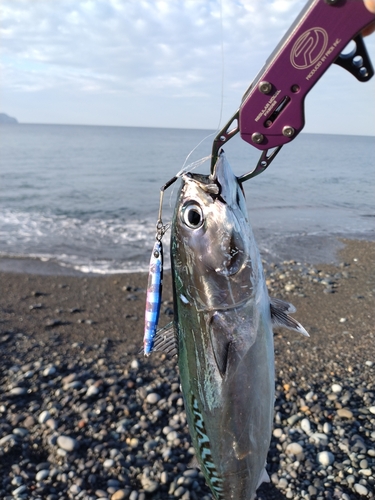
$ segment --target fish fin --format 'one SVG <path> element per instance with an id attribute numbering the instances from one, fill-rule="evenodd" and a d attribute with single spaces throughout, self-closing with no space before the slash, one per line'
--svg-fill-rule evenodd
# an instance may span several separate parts
<path id="1" fill-rule="evenodd" d="M 277 299 L 275 304 L 275 299 L 271 299 L 270 307 L 271 313 L 271 318 L 273 327 L 284 327 L 298 332 L 307 337 L 309 337 L 308 333 L 302 325 L 296 320 L 287 314 L 286 314 L 285 310 L 286 305 L 292 305 L 288 303 Z"/>
<path id="2" fill-rule="evenodd" d="M 262 471 L 260 476 L 258 482 L 256 489 L 258 489 L 261 485 L 261 484 L 265 482 L 265 483 L 269 483 L 270 481 L 270 479 L 268 474 L 265 468 Z"/>
<path id="3" fill-rule="evenodd" d="M 201 470 L 201 466 L 198 461 L 196 456 L 194 455 L 190 461 L 189 462 L 187 466 L 189 468 L 195 468 Z"/>
<path id="4" fill-rule="evenodd" d="M 278 298 L 270 297 L 270 301 L 273 306 L 278 309 L 284 312 L 292 313 L 296 312 L 296 309 L 293 304 L 290 303 Z"/>
<path id="5" fill-rule="evenodd" d="M 177 339 L 174 325 L 173 321 L 157 331 L 154 340 L 154 344 L 153 351 L 160 352 L 173 356 L 178 354 L 178 350 Z"/>
<path id="6" fill-rule="evenodd" d="M 228 353 L 229 349 L 230 341 L 228 341 L 228 327 L 226 323 L 222 319 L 218 313 L 214 313 L 211 319 L 210 324 L 209 333 L 210 331 L 211 343 L 213 352 L 217 367 L 220 373 L 221 377 L 224 377 L 226 371 L 228 358 Z"/>

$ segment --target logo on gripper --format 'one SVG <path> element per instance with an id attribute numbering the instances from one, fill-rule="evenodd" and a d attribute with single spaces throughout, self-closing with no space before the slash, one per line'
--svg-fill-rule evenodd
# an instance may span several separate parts
<path id="1" fill-rule="evenodd" d="M 328 34 L 323 28 L 315 27 L 304 32 L 295 42 L 291 51 L 290 58 L 291 64 L 297 69 L 306 69 L 314 65 L 323 55 L 328 45 Z"/>

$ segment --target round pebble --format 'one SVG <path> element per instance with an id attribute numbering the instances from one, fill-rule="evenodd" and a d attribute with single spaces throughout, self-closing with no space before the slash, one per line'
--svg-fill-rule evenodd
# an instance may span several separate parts
<path id="1" fill-rule="evenodd" d="M 353 418 L 353 414 L 350 410 L 343 408 L 337 410 L 337 415 L 342 418 L 350 419 Z"/>
<path id="2" fill-rule="evenodd" d="M 88 387 L 86 394 L 89 397 L 94 396 L 99 394 L 100 390 L 97 386 L 93 385 L 92 385 Z"/>
<path id="3" fill-rule="evenodd" d="M 340 393 L 342 390 L 342 386 L 339 384 L 333 384 L 331 387 L 332 392 L 335 393 Z"/>
<path id="4" fill-rule="evenodd" d="M 293 443 L 288 444 L 285 451 L 286 451 L 287 454 L 290 454 L 297 455 L 303 452 L 303 448 L 300 444 L 296 442 L 291 442 Z"/>
<path id="5" fill-rule="evenodd" d="M 54 375 L 56 372 L 57 371 L 55 366 L 49 366 L 44 369 L 43 374 L 44 377 L 48 377 Z"/>
<path id="6" fill-rule="evenodd" d="M 42 424 L 46 423 L 51 417 L 51 415 L 49 411 L 45 410 L 46 411 L 41 412 L 38 418 L 39 423 Z"/>
<path id="7" fill-rule="evenodd" d="M 331 452 L 327 451 L 323 451 L 319 453 L 318 452 L 317 458 L 318 462 L 322 465 L 324 466 L 328 466 L 332 464 L 334 462 L 335 458 L 333 454 Z"/>
<path id="8" fill-rule="evenodd" d="M 125 500 L 127 497 L 127 493 L 125 490 L 121 489 L 113 493 L 111 497 L 111 500 Z"/>
<path id="9" fill-rule="evenodd" d="M 42 481 L 48 477 L 50 473 L 49 469 L 46 469 L 38 471 L 35 477 L 36 481 Z"/>
<path id="10" fill-rule="evenodd" d="M 354 489 L 356 492 L 357 493 L 362 496 L 367 496 L 368 492 L 368 490 L 364 485 L 357 483 L 354 484 Z"/>
<path id="11" fill-rule="evenodd" d="M 302 429 L 306 434 L 310 434 L 311 432 L 311 425 L 309 419 L 305 418 L 301 420 L 300 424 Z"/>
<path id="12" fill-rule="evenodd" d="M 67 436 L 62 435 L 57 438 L 57 445 L 63 450 L 69 452 L 73 451 L 77 446 L 78 445 L 77 441 L 74 438 Z"/>
<path id="13" fill-rule="evenodd" d="M 9 392 L 10 395 L 17 396 L 21 396 L 26 394 L 27 393 L 27 389 L 23 387 L 13 387 Z"/>
<path id="14" fill-rule="evenodd" d="M 159 394 L 155 393 L 151 393 L 147 395 L 146 399 L 147 403 L 151 404 L 155 404 L 159 402 L 161 398 Z"/>

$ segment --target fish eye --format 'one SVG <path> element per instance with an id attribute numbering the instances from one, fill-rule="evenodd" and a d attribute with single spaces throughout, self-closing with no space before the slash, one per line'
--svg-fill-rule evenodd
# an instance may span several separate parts
<path id="1" fill-rule="evenodd" d="M 198 204 L 194 203 L 188 203 L 183 209 L 182 215 L 182 219 L 186 226 L 192 229 L 197 229 L 201 227 L 203 223 L 204 219 L 202 209 Z"/>

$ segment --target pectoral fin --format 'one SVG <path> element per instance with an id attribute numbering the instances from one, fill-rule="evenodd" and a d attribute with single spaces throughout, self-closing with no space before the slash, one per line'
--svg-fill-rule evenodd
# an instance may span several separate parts
<path id="1" fill-rule="evenodd" d="M 228 353 L 230 342 L 228 335 L 228 323 L 221 317 L 220 313 L 215 312 L 213 315 L 210 322 L 209 333 L 210 331 L 211 344 L 215 359 L 217 367 L 219 371 L 221 376 L 224 377 L 227 367 Z"/>
<path id="2" fill-rule="evenodd" d="M 296 312 L 296 309 L 294 305 L 281 299 L 270 297 L 270 303 L 276 308 L 280 310 L 288 313 L 292 313 Z"/>
<path id="3" fill-rule="evenodd" d="M 270 298 L 270 306 L 272 325 L 275 327 L 284 327 L 298 332 L 305 336 L 309 337 L 308 333 L 300 323 L 292 317 L 287 314 L 287 312 L 295 312 L 295 309 L 293 305 L 280 299 Z"/>

